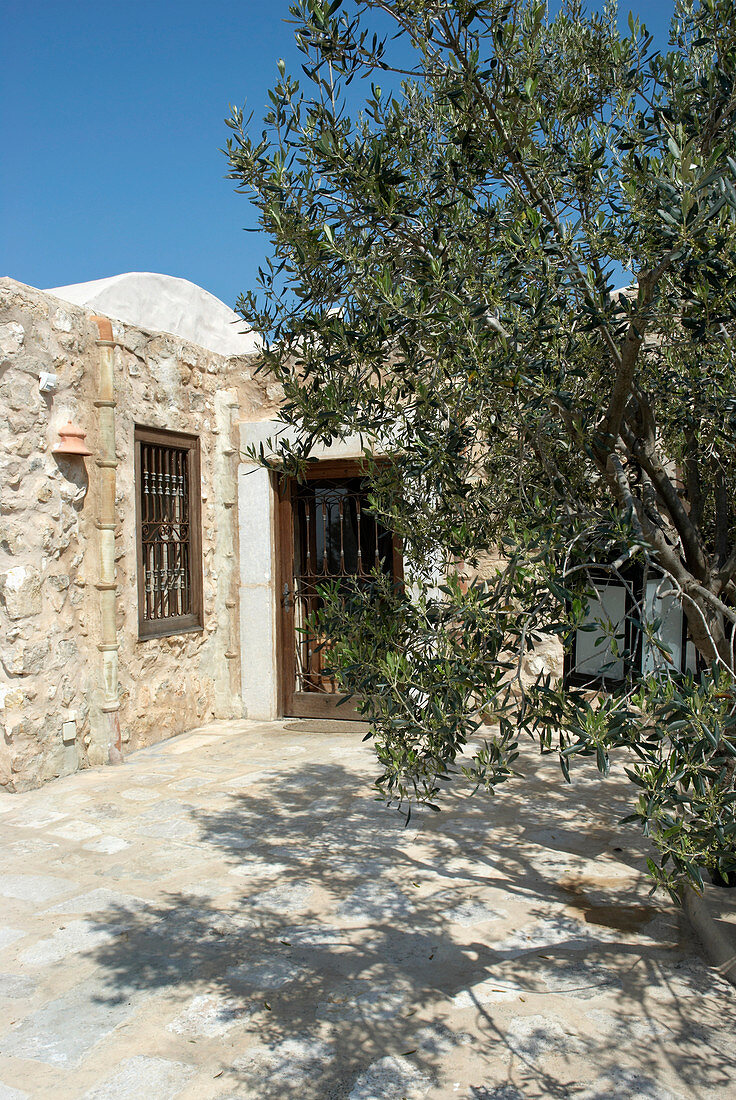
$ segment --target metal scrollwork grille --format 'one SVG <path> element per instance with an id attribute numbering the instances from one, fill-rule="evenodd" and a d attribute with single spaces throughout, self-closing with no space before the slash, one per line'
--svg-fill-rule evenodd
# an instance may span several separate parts
<path id="1" fill-rule="evenodd" d="M 151 621 L 187 615 L 192 612 L 191 569 L 191 530 L 189 488 L 189 450 L 144 442 L 141 446 L 141 525 L 144 599 L 143 619 Z"/>

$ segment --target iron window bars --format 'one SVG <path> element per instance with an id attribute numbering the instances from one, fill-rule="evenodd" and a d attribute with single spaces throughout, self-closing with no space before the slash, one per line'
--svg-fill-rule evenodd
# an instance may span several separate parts
<path id="1" fill-rule="evenodd" d="M 202 629 L 202 571 L 201 560 L 199 439 L 188 435 L 136 426 L 135 436 L 137 533 L 139 637 L 148 638 Z"/>
<path id="2" fill-rule="evenodd" d="M 332 581 L 355 581 L 368 584 L 374 569 L 390 574 L 393 566 L 393 538 L 368 507 L 362 477 L 311 479 L 298 488 L 295 501 L 296 537 L 295 573 L 293 582 L 296 637 L 296 692 L 336 693 L 337 685 L 326 669 L 328 647 L 325 640 L 310 631 L 310 621 L 321 605 L 318 585 Z"/>

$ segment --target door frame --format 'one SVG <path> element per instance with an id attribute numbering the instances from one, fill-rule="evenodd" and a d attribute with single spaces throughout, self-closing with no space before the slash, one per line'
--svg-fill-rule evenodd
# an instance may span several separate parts
<path id="1" fill-rule="evenodd" d="M 276 597 L 278 619 L 277 642 L 277 686 L 279 712 L 285 717 L 316 718 L 342 720 L 365 720 L 354 703 L 342 701 L 347 697 L 339 693 L 295 692 L 296 670 L 294 600 L 289 611 L 284 608 L 284 593 L 292 589 L 294 574 L 294 503 L 296 495 L 296 480 L 275 471 L 277 499 L 276 546 L 277 567 L 275 572 L 278 586 Z M 365 473 L 366 465 L 365 459 L 357 458 L 322 459 L 310 465 L 305 473 L 306 480 L 358 477 Z M 403 580 L 403 557 L 400 540 L 393 536 L 393 579 Z M 293 709 L 293 697 L 299 695 L 298 714 L 288 714 Z M 380 463 L 388 460 L 377 457 L 373 460 Z"/>

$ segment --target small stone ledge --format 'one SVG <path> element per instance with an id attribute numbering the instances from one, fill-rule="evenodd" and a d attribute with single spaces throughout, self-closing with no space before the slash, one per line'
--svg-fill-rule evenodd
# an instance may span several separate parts
<path id="1" fill-rule="evenodd" d="M 706 884 L 702 896 L 689 886 L 685 888 L 683 900 L 683 909 L 693 929 L 701 941 L 705 953 L 711 963 L 723 977 L 736 987 L 736 889 L 726 889 Z"/>

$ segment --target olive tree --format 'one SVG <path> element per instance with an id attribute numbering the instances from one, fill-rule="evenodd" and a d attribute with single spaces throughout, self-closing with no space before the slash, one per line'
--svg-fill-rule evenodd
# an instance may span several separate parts
<path id="1" fill-rule="evenodd" d="M 632 811 L 660 852 L 651 874 L 671 890 L 685 877 L 702 884 L 702 867 L 726 875 L 734 868 L 736 485 L 736 166 L 734 144 L 736 13 L 731 0 L 677 0 L 668 52 L 655 52 L 645 26 L 631 15 L 623 32 L 615 6 L 590 11 L 570 0 L 553 17 L 538 0 L 301 0 L 291 9 L 303 64 L 298 79 L 280 66 L 263 127 L 234 110 L 227 149 L 230 175 L 254 205 L 271 244 L 256 290 L 240 299 L 240 313 L 265 336 L 264 364 L 285 387 L 281 420 L 293 430 L 275 444 L 285 472 L 301 477 L 315 443 L 362 435 L 372 506 L 403 541 L 408 576 L 401 587 L 376 574 L 372 584 L 325 590 L 321 626 L 332 638 L 331 658 L 343 688 L 362 697 L 383 770 L 379 788 L 387 797 L 436 804 L 441 787 L 459 769 L 489 793 L 513 775 L 520 736 L 532 735 L 545 753 L 556 752 L 565 778 L 576 757 L 593 756 L 603 774 L 619 752 L 633 786 Z M 587 622 L 601 567 L 631 586 L 636 633 L 663 657 L 602 694 L 574 686 L 547 667 L 531 679 L 520 674 L 526 656 L 552 635 L 564 648 Z M 688 672 L 672 663 L 658 635 L 659 620 L 628 580 L 633 569 L 655 577 L 665 598 L 682 608 L 699 665 Z M 604 615 L 598 623 L 613 658 L 629 657 Z"/>

